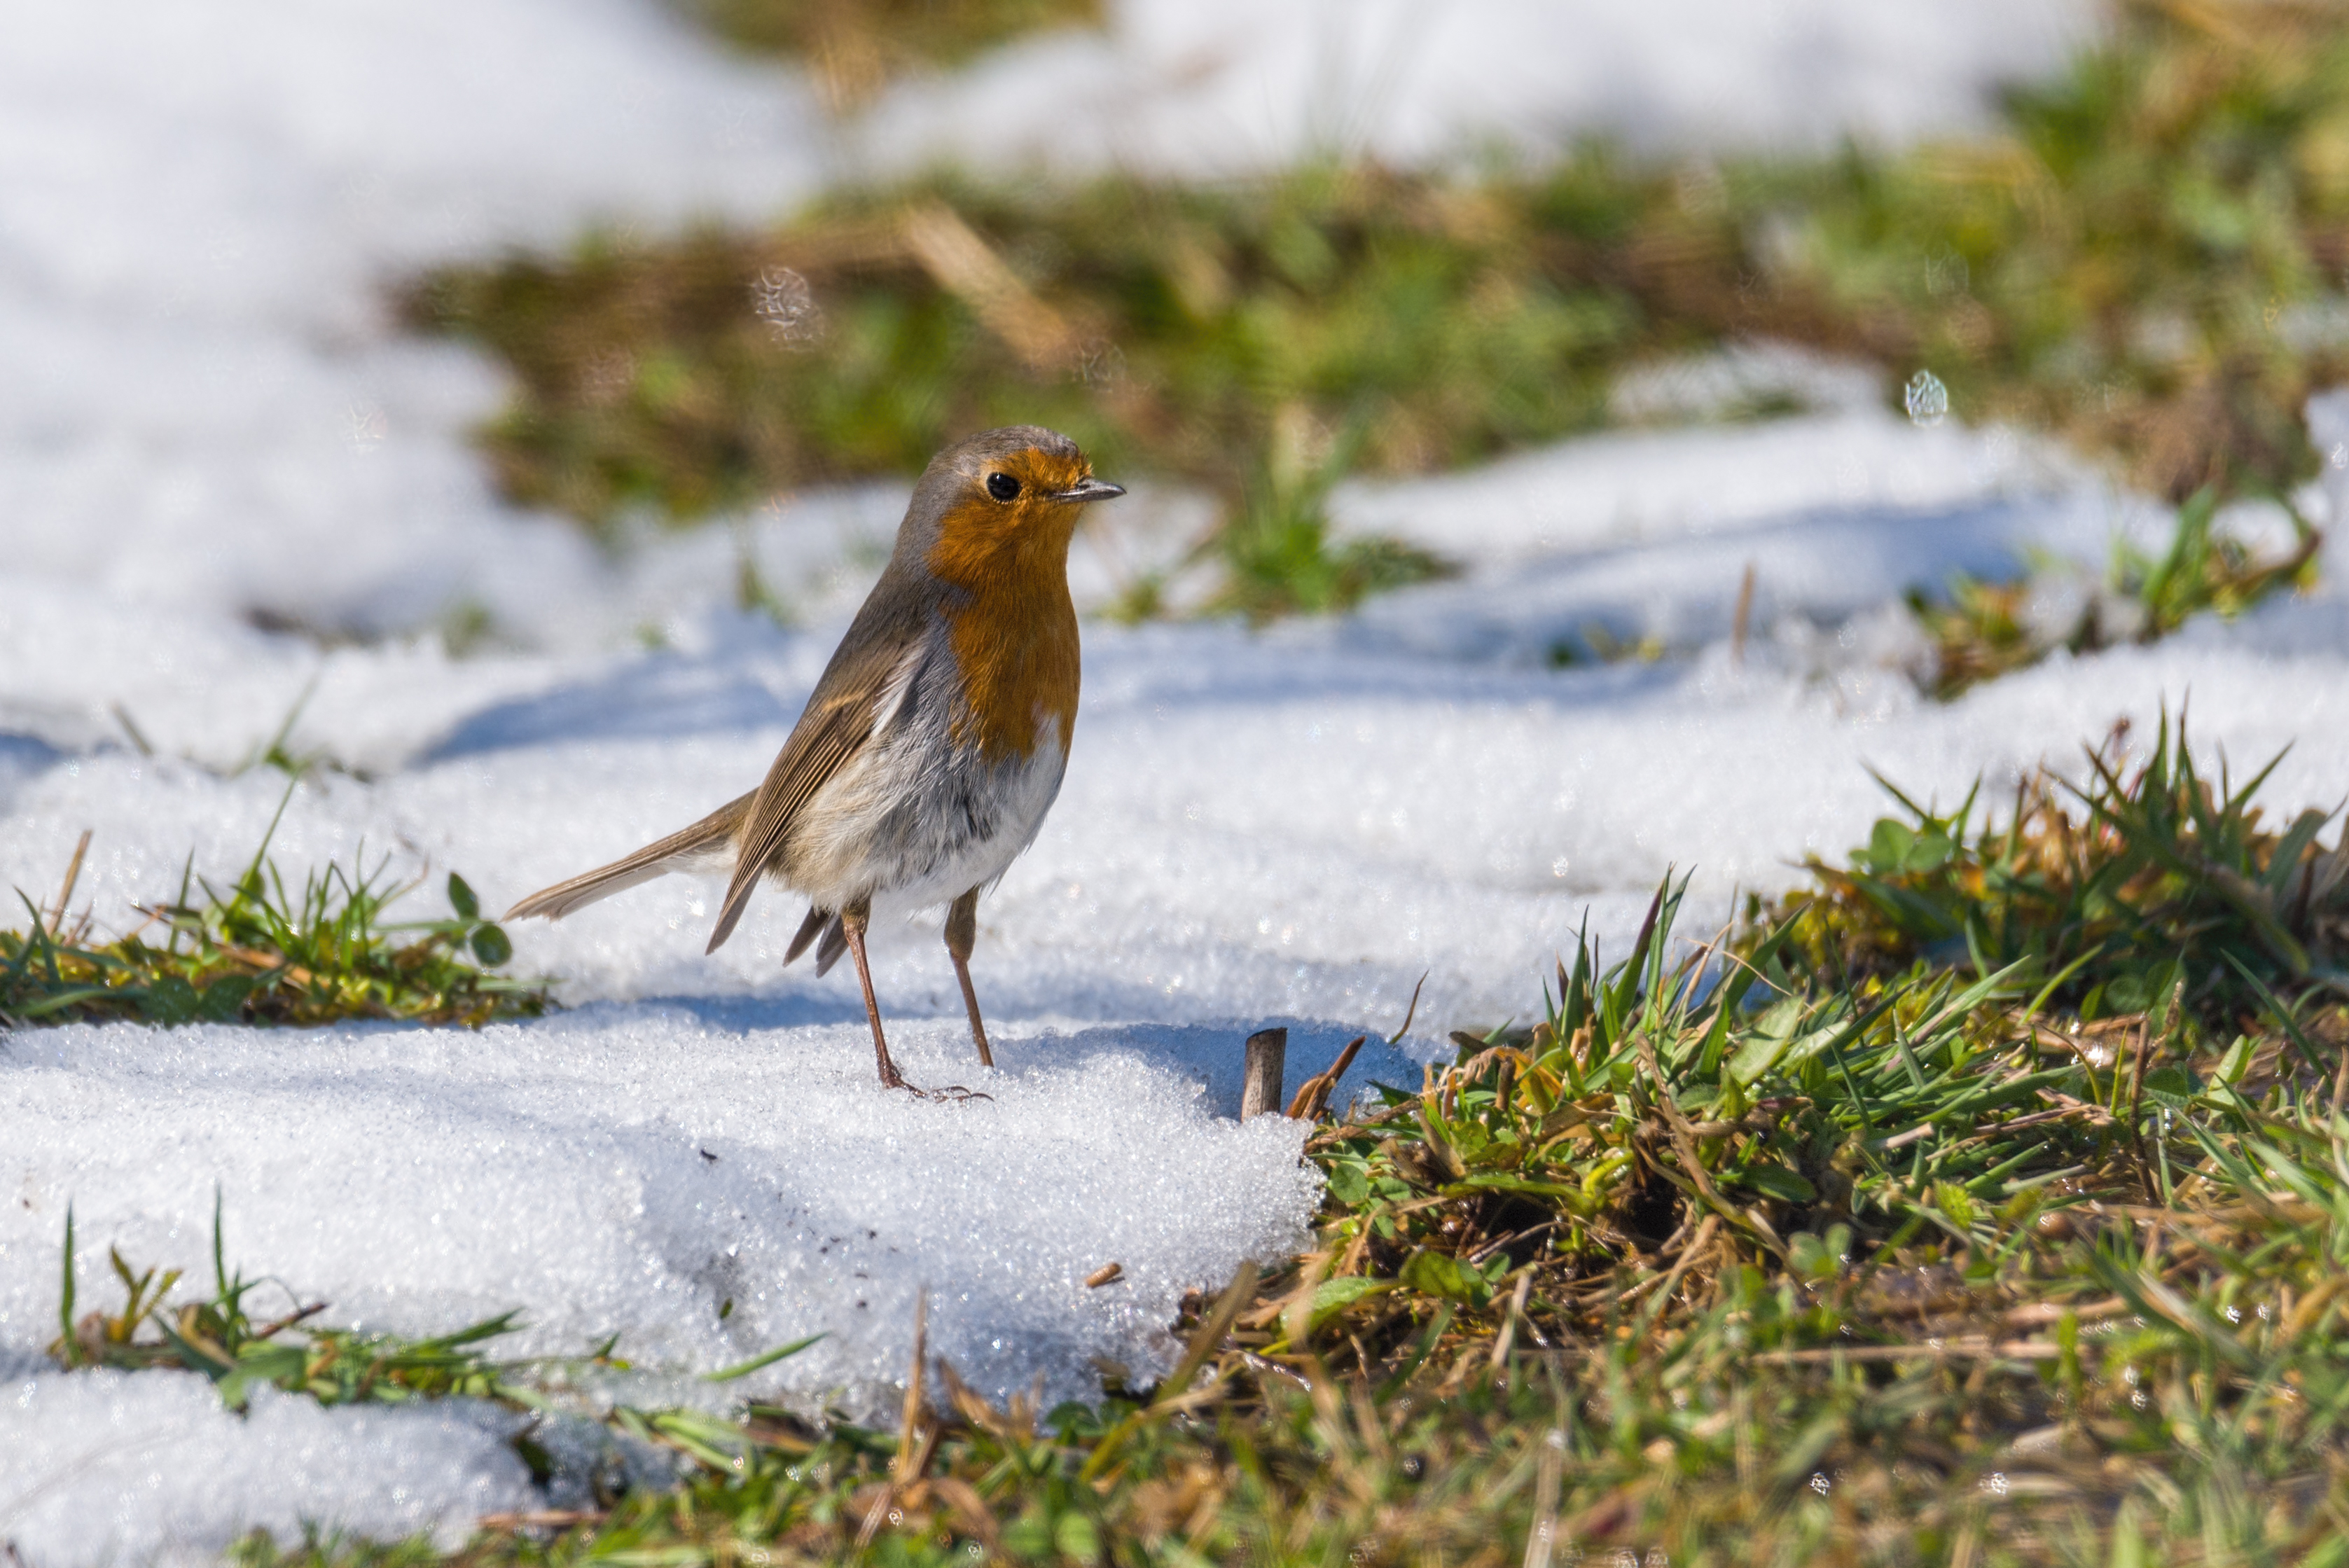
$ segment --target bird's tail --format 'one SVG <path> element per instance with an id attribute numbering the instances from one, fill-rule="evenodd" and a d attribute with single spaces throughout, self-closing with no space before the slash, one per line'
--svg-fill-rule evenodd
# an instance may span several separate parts
<path id="1" fill-rule="evenodd" d="M 507 921 L 535 916 L 558 919 L 575 909 L 676 870 L 725 869 L 724 856 L 755 799 L 755 791 L 741 796 L 697 822 L 612 863 L 536 892 L 517 903 L 504 916 Z"/>
<path id="2" fill-rule="evenodd" d="M 838 915 L 819 906 L 812 906 L 785 954 L 783 964 L 787 966 L 795 961 L 820 934 L 822 939 L 817 947 L 816 974 L 820 977 L 826 974 L 846 949 L 846 939 L 843 925 Z"/>

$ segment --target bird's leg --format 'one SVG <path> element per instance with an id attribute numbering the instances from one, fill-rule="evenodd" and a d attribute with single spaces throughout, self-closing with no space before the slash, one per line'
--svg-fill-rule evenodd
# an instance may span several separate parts
<path id="1" fill-rule="evenodd" d="M 846 941 L 856 967 L 875 1047 L 879 1077 L 885 1088 L 911 1088 L 893 1062 L 888 1051 L 870 976 L 864 939 L 869 918 L 869 900 L 861 899 L 843 908 L 839 916 Z"/>
<path id="2" fill-rule="evenodd" d="M 972 1035 L 982 1065 L 993 1067 L 992 1056 L 968 968 L 968 961 L 975 942 L 976 905 L 979 890 L 975 887 L 955 900 L 949 909 L 945 924 L 945 943 L 951 956 L 968 1011 Z"/>

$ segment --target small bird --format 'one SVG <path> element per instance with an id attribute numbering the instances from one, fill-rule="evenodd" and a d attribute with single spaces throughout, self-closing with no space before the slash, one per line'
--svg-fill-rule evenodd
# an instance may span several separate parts
<path id="1" fill-rule="evenodd" d="M 731 872 L 708 952 L 730 936 L 762 876 L 807 896 L 812 904 L 783 960 L 787 965 L 816 941 L 819 976 L 845 951 L 854 955 L 884 1086 L 909 1088 L 888 1050 L 868 967 L 864 935 L 875 908 L 905 913 L 947 903 L 945 934 L 982 1066 L 993 1061 L 969 971 L 978 898 L 1034 840 L 1063 779 L 1080 692 L 1080 633 L 1065 575 L 1068 550 L 1083 505 L 1125 493 L 1100 479 L 1073 440 L 1040 426 L 1015 426 L 977 434 L 935 457 L 917 483 L 888 564 L 843 637 L 762 784 L 691 825 L 612 863 L 523 898 L 506 918 L 559 917 L 581 906 L 670 872 Z"/>

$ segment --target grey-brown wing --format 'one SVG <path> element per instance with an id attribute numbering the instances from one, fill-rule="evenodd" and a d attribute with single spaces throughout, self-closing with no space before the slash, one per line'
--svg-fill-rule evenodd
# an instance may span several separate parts
<path id="1" fill-rule="evenodd" d="M 733 837 L 756 799 L 756 791 L 742 795 L 692 825 L 609 864 L 536 892 L 518 902 L 502 917 L 508 921 L 534 916 L 559 919 L 573 910 L 680 868 L 679 862 L 689 862 L 715 853 Z"/>
<path id="2" fill-rule="evenodd" d="M 903 636 L 879 636 L 860 642 L 865 618 L 860 616 L 755 796 L 726 896 L 706 952 L 713 952 L 730 936 L 762 874 L 778 865 L 791 830 L 807 803 L 871 738 L 885 697 L 918 648 Z"/>

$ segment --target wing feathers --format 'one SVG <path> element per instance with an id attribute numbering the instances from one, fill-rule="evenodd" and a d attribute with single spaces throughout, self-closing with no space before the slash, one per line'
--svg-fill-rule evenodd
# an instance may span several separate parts
<path id="1" fill-rule="evenodd" d="M 827 666 L 799 720 L 761 786 L 692 825 L 617 861 L 534 892 L 513 906 L 504 918 L 560 917 L 574 908 L 734 848 L 731 881 L 707 951 L 713 952 L 732 934 L 762 873 L 780 870 L 792 829 L 810 800 L 888 722 L 911 688 L 924 650 L 926 607 L 915 579 L 893 561 Z M 794 958 L 832 917 L 812 912 L 791 950 Z M 834 920 L 818 949 L 822 966 L 840 928 Z"/>
<path id="2" fill-rule="evenodd" d="M 869 716 L 836 708 L 796 730 L 753 799 L 750 821 L 715 929 L 705 951 L 712 953 L 730 936 L 763 872 L 779 858 L 793 820 L 823 782 L 830 779 L 869 735 Z"/>
<path id="3" fill-rule="evenodd" d="M 730 841 L 750 810 L 756 794 L 745 794 L 690 826 L 614 862 L 534 892 L 517 903 L 504 916 L 507 921 L 534 916 L 559 919 L 574 910 L 679 868 L 678 862 L 705 857 Z"/>
<path id="4" fill-rule="evenodd" d="M 727 894 L 706 952 L 713 952 L 730 936 L 762 874 L 779 868 L 791 830 L 809 800 L 868 743 L 884 718 L 902 701 L 921 655 L 918 643 L 909 650 L 903 641 L 882 641 L 850 658 L 851 634 L 756 794 Z"/>

